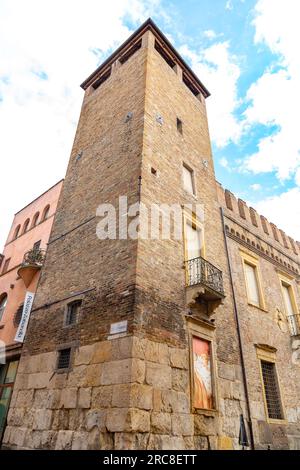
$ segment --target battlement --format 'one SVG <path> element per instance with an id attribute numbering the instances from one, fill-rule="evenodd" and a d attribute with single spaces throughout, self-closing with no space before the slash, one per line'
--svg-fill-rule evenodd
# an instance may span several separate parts
<path id="1" fill-rule="evenodd" d="M 228 216 L 232 211 L 232 216 L 240 219 L 241 224 L 246 224 L 249 228 L 253 227 L 257 233 L 259 230 L 266 240 L 274 242 L 278 245 L 279 244 L 292 255 L 300 256 L 300 242 L 296 241 L 273 223 L 268 221 L 266 217 L 257 213 L 257 212 L 254 208 L 250 207 L 241 199 L 236 197 L 232 192 L 227 189 L 224 189 L 218 181 L 217 184 L 218 200 L 222 207 L 228 210 Z"/>

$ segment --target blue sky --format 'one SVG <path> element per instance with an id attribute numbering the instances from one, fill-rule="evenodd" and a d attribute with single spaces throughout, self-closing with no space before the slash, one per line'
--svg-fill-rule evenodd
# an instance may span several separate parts
<path id="1" fill-rule="evenodd" d="M 298 0 L 112 0 L 87 0 L 83 3 L 76 0 L 0 0 L 0 116 L 2 179 L 0 186 L 0 244 L 3 244 L 14 213 L 64 176 L 71 148 L 83 94 L 79 84 L 135 29 L 150 15 L 156 22 L 211 92 L 207 105 L 217 179 L 296 239 L 300 240 L 300 140 L 298 111 L 300 104 L 300 56 L 298 52 L 300 33 L 298 22 L 300 7 Z M 10 174 L 14 179 L 11 185 Z"/>

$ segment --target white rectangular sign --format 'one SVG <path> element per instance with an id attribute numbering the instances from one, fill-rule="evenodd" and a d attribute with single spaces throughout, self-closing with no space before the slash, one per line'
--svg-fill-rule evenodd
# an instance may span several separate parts
<path id="1" fill-rule="evenodd" d="M 34 293 L 28 292 L 27 290 L 26 294 L 22 313 L 22 317 L 15 337 L 15 341 L 23 343 L 30 315 L 33 302 L 34 298 Z"/>
<path id="2" fill-rule="evenodd" d="M 116 334 L 124 332 L 128 331 L 127 330 L 127 320 L 123 321 L 111 324 L 110 329 L 110 334 Z"/>

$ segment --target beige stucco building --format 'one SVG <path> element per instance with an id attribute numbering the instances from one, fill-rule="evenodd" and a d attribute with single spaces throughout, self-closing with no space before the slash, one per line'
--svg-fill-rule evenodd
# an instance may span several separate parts
<path id="1" fill-rule="evenodd" d="M 39 284 L 19 366 L 3 444 L 8 448 L 46 449 L 242 449 L 241 418 L 245 423 L 248 443 L 256 448 L 298 448 L 300 439 L 299 365 L 297 359 L 299 253 L 298 245 L 219 186 L 215 179 L 205 104 L 209 93 L 152 21 L 148 20 L 81 85 L 85 92 L 80 118 Z M 128 206 L 141 202 L 146 208 L 154 204 L 180 207 L 183 237 L 151 237 L 99 239 L 103 209 L 97 209 L 100 204 L 112 204 L 117 210 L 116 233 L 124 226 L 127 210 L 120 217 L 119 196 L 126 196 Z M 130 222 L 138 223 L 137 214 L 130 212 Z"/>

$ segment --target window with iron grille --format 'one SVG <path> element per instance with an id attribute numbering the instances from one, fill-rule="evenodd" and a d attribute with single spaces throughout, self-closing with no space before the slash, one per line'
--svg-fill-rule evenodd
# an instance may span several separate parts
<path id="1" fill-rule="evenodd" d="M 57 369 L 61 370 L 64 369 L 68 369 L 70 366 L 71 352 L 71 348 L 65 348 L 67 349 L 62 349 L 58 351 L 58 356 Z"/>
<path id="2" fill-rule="evenodd" d="M 278 382 L 276 372 L 275 364 L 271 362 L 261 361 L 262 374 L 263 378 L 265 397 L 267 406 L 268 416 L 271 419 L 283 419 L 282 409 L 280 396 Z"/>
<path id="3" fill-rule="evenodd" d="M 66 325 L 71 325 L 76 323 L 78 318 L 79 309 L 81 305 L 81 300 L 79 300 L 77 301 L 71 302 L 67 307 L 66 321 Z"/>

